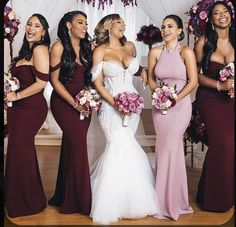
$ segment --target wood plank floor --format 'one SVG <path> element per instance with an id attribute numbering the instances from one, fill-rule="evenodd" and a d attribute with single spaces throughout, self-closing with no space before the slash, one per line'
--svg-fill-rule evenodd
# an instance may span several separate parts
<path id="1" fill-rule="evenodd" d="M 194 210 L 194 214 L 181 215 L 178 221 L 165 220 L 161 220 L 151 217 L 147 217 L 142 219 L 128 220 L 122 220 L 112 225 L 141 225 L 145 226 L 150 225 L 156 226 L 157 225 L 161 226 L 172 225 L 184 225 L 182 226 L 207 225 L 216 226 L 228 223 L 223 226 L 234 226 L 234 208 L 225 213 L 207 212 L 201 211 L 197 206 L 195 202 L 196 191 L 201 171 L 201 168 L 191 168 L 188 160 L 189 158 L 187 154 L 186 159 L 188 179 L 190 204 Z M 38 214 L 29 216 L 15 218 L 11 219 L 8 216 L 4 222 L 5 227 L 11 227 L 11 222 L 18 225 L 62 225 L 66 226 L 71 225 L 97 225 L 87 216 L 76 214 L 60 214 L 55 207 L 48 206 L 44 211 Z M 60 146 L 49 146 L 46 145 L 42 146 L 36 146 L 40 169 L 45 192 L 48 199 L 52 196 L 55 187 L 59 157 Z M 39 131 L 39 135 L 59 136 L 61 132 L 50 112 L 46 122 L 51 125 L 48 129 Z M 151 117 L 151 110 L 144 110 L 141 115 L 145 133 L 148 135 L 155 135 Z M 199 152 L 198 156 L 200 155 L 201 160 L 204 158 L 205 152 Z M 145 151 L 154 151 L 154 147 L 147 149 L 143 147 Z M 197 164 L 197 160 L 194 160 L 194 163 Z M 198 161 L 201 165 L 202 161 Z"/>
<path id="2" fill-rule="evenodd" d="M 199 178 L 201 169 L 197 168 L 188 168 L 187 172 L 188 174 L 189 194 L 190 204 L 194 210 L 194 214 L 181 215 L 178 221 L 165 220 L 161 220 L 151 217 L 147 217 L 142 219 L 130 220 L 121 220 L 113 225 L 181 225 L 189 226 L 190 225 L 220 225 L 225 223 L 229 221 L 232 217 L 234 213 L 234 209 L 233 208 L 229 211 L 225 213 L 221 213 L 209 212 L 200 211 L 195 202 L 195 198 L 197 185 Z M 18 225 L 86 225 L 94 225 L 91 219 L 87 216 L 82 215 L 78 214 L 59 214 L 57 208 L 48 206 L 44 211 L 38 214 L 34 215 L 9 219 L 12 222 Z M 43 183 L 47 198 L 49 198 L 52 196 L 55 185 L 56 178 L 59 159 L 59 146 L 37 146 L 37 152 L 41 174 Z"/>

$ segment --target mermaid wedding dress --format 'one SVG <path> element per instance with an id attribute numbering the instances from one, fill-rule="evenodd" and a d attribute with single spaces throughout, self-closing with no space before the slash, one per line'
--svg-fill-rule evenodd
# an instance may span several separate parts
<path id="1" fill-rule="evenodd" d="M 110 104 L 103 100 L 102 106 L 98 113 L 98 119 L 106 139 L 106 143 L 105 150 L 91 168 L 92 207 L 90 215 L 94 222 L 105 224 L 115 222 L 123 218 L 142 218 L 148 215 L 155 215 L 159 213 L 159 205 L 154 187 L 155 187 L 155 182 L 152 170 L 147 156 L 135 138 L 135 134 L 140 118 L 139 114 L 132 114 L 129 119 L 129 123 L 128 127 L 122 127 L 122 119 L 120 115 Z M 113 61 L 104 61 L 95 66 L 92 70 L 92 81 L 96 80 L 97 76 L 103 71 L 104 79 L 104 85 L 114 98 L 119 93 L 127 91 L 132 92 L 137 92 L 132 83 L 133 74 L 137 72 L 139 65 L 137 58 L 133 58 L 127 69 Z"/>

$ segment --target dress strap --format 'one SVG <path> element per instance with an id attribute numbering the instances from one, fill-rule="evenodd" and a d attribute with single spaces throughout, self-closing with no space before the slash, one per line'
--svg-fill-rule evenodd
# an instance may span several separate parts
<path id="1" fill-rule="evenodd" d="M 31 66 L 31 67 L 33 74 L 41 80 L 45 81 L 49 81 L 50 76 L 49 73 L 43 73 L 39 71 L 33 66 Z"/>
<path id="2" fill-rule="evenodd" d="M 58 69 L 62 66 L 62 62 L 59 62 L 58 64 L 54 66 L 50 66 L 50 72 L 56 71 Z"/>
<path id="3" fill-rule="evenodd" d="M 102 71 L 103 61 L 93 67 L 90 72 L 91 72 L 92 76 L 92 81 L 95 81 L 101 72 Z"/>

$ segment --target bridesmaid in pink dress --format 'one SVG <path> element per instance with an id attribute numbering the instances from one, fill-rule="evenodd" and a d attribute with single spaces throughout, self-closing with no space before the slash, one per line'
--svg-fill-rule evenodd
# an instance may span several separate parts
<path id="1" fill-rule="evenodd" d="M 158 109 L 153 109 L 152 115 L 156 134 L 156 145 L 155 149 L 157 157 L 156 191 L 160 205 L 161 213 L 155 218 L 177 220 L 180 214 L 192 213 L 193 211 L 189 204 L 188 195 L 187 179 L 185 161 L 183 146 L 183 135 L 190 121 L 192 109 L 190 96 L 190 92 L 197 86 L 197 69 L 195 56 L 193 51 L 190 47 L 181 45 L 178 41 L 182 40 L 184 37 L 182 20 L 177 15 L 169 15 L 164 18 L 161 28 L 161 33 L 166 45 L 151 49 L 148 56 L 148 80 L 151 91 L 155 90 L 158 85 L 157 81 L 166 83 L 170 86 L 177 85 L 177 89 L 178 95 L 176 99 L 176 105 L 167 111 L 167 115 L 163 115 Z"/>

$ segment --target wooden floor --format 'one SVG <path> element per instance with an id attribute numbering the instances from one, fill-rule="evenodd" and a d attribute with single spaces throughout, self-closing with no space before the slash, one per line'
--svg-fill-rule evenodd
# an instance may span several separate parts
<path id="1" fill-rule="evenodd" d="M 187 170 L 189 190 L 189 197 L 190 203 L 195 213 L 185 215 L 181 215 L 178 221 L 165 220 L 161 220 L 151 217 L 147 217 L 142 219 L 128 220 L 122 220 L 112 225 L 145 225 L 143 226 L 152 225 L 182 225 L 186 226 L 203 225 L 217 226 L 226 223 L 228 224 L 223 226 L 234 226 L 234 210 L 233 208 L 229 211 L 225 213 L 207 212 L 201 211 L 197 206 L 195 202 L 196 191 L 201 171 L 201 169 L 188 167 Z M 11 219 L 7 217 L 6 221 L 4 222 L 4 226 L 6 227 L 10 226 L 10 221 L 18 225 L 62 225 L 66 226 L 71 225 L 97 225 L 87 216 L 76 214 L 60 214 L 55 207 L 48 206 L 44 211 L 38 214 L 29 216 L 15 218 Z M 60 146 L 43 146 L 36 146 L 37 153 L 44 189 L 48 199 L 52 196 L 55 186 L 55 184 L 59 159 L 59 154 Z M 143 121 L 145 121 L 145 132 L 148 134 L 153 134 L 153 127 L 150 120 L 150 113 L 143 111 Z M 56 127 L 49 129 L 50 130 L 55 131 Z"/>

